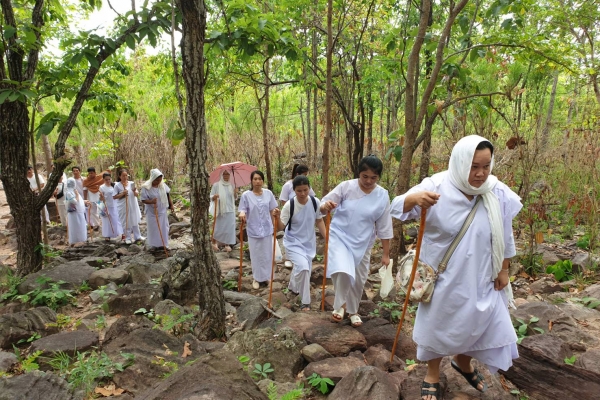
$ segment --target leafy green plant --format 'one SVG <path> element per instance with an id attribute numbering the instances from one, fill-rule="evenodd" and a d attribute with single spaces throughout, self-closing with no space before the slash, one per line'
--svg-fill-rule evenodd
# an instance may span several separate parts
<path id="1" fill-rule="evenodd" d="M 577 356 L 575 355 L 572 356 L 564 359 L 564 363 L 570 365 L 574 365 L 575 361 L 577 360 Z"/>
<path id="2" fill-rule="evenodd" d="M 378 306 L 386 309 L 391 310 L 395 309 L 400 306 L 399 305 L 399 304 L 395 302 L 384 302 L 382 301 L 378 303 Z"/>
<path id="3" fill-rule="evenodd" d="M 56 322 L 46 324 L 47 327 L 56 327 L 60 330 L 63 330 L 71 326 L 75 322 L 73 322 L 71 317 L 67 315 L 58 313 L 56 316 Z"/>
<path id="4" fill-rule="evenodd" d="M 536 276 L 539 272 L 543 271 L 542 255 L 537 253 L 531 253 L 527 254 L 520 259 L 521 264 L 523 265 L 524 271 L 528 274 L 532 276 Z"/>
<path id="5" fill-rule="evenodd" d="M 406 359 L 405 361 L 406 367 L 404 368 L 407 372 L 408 371 L 412 368 L 409 367 L 412 365 L 416 365 L 416 361 L 412 359 Z"/>
<path id="6" fill-rule="evenodd" d="M 580 238 L 576 243 L 576 246 L 581 249 L 585 250 L 589 250 L 590 248 L 590 235 L 588 234 L 586 234 Z"/>
<path id="7" fill-rule="evenodd" d="M 152 361 L 152 364 L 155 364 L 167 369 L 167 371 L 163 373 L 162 377 L 165 378 L 169 377 L 173 373 L 178 371 L 179 365 L 173 361 L 169 361 L 159 356 L 155 356 L 156 359 Z"/>
<path id="8" fill-rule="evenodd" d="M 104 285 L 101 286 L 97 289 L 92 291 L 90 295 L 98 296 L 97 297 L 99 302 L 100 301 L 101 303 L 100 308 L 106 312 L 108 312 L 108 306 L 107 301 L 111 295 L 116 295 L 117 293 L 115 290 L 109 289 Z"/>
<path id="9" fill-rule="evenodd" d="M 164 331 L 171 332 L 174 336 L 179 336 L 185 333 L 185 331 L 190 329 L 189 324 L 185 324 L 194 318 L 194 314 L 181 314 L 181 311 L 177 308 L 173 308 L 170 310 L 170 314 L 162 315 L 156 315 L 153 320 L 158 324 L 153 327 L 153 329 L 160 329 Z"/>
<path id="10" fill-rule="evenodd" d="M 17 343 L 17 344 L 28 343 L 32 343 L 32 342 L 41 338 L 41 336 L 39 333 L 35 332 L 28 338 L 26 339 L 20 339 Z"/>
<path id="11" fill-rule="evenodd" d="M 560 260 L 554 264 L 547 267 L 546 269 L 546 273 L 550 273 L 554 275 L 555 279 L 560 282 L 571 280 L 573 277 L 573 266 L 571 260 Z"/>
<path id="12" fill-rule="evenodd" d="M 594 309 L 600 306 L 600 300 L 596 298 L 592 297 L 585 297 L 580 299 L 578 298 L 572 298 L 570 299 L 571 301 L 583 304 L 586 308 Z"/>
<path id="13" fill-rule="evenodd" d="M 14 274 L 12 270 L 5 274 L 2 280 L 0 280 L 0 303 L 11 300 L 17 296 L 18 292 L 17 287 L 22 283 L 24 279 Z"/>
<path id="14" fill-rule="evenodd" d="M 266 363 L 262 365 L 258 363 L 257 362 L 254 366 L 254 371 L 253 369 L 252 374 L 256 375 L 257 377 L 268 378 L 268 374 L 275 371 L 273 370 L 275 369 L 271 368 L 271 363 Z"/>
<path id="15" fill-rule="evenodd" d="M 80 286 L 78 290 L 81 293 L 91 291 L 92 289 L 89 285 L 87 281 L 85 279 Z"/>
<path id="16" fill-rule="evenodd" d="M 377 309 L 373 310 L 373 311 L 369 313 L 369 316 L 376 317 L 380 317 L 380 313 L 379 309 Z"/>
<path id="17" fill-rule="evenodd" d="M 235 280 L 225 280 L 227 281 L 223 281 L 223 285 L 224 289 L 231 290 L 237 289 L 238 285 L 238 282 Z"/>
<path id="18" fill-rule="evenodd" d="M 74 388 L 83 389 L 88 397 L 91 393 L 96 385 L 97 381 L 108 378 L 112 378 L 115 372 L 123 370 L 134 363 L 134 355 L 127 353 L 121 353 L 121 355 L 126 361 L 122 363 L 113 362 L 106 353 L 93 351 L 90 353 L 86 352 L 82 353 L 78 352 L 75 360 L 72 364 L 67 376 L 67 380 Z"/>
<path id="19" fill-rule="evenodd" d="M 34 251 L 40 252 L 43 258 L 47 259 L 50 258 L 54 258 L 59 256 L 63 253 L 61 252 L 63 251 L 55 249 L 51 246 L 43 243 L 39 243 L 39 244 L 35 246 Z"/>
<path id="20" fill-rule="evenodd" d="M 517 389 L 513 390 L 512 389 L 510 393 L 514 395 L 519 399 L 517 400 L 529 400 L 529 397 L 523 392 Z"/>
<path id="21" fill-rule="evenodd" d="M 303 398 L 305 390 L 302 383 L 300 382 L 297 388 L 291 390 L 280 397 L 278 395 L 277 387 L 274 382 L 270 382 L 267 388 L 267 395 L 270 400 L 298 400 Z"/>
<path id="22" fill-rule="evenodd" d="M 72 358 L 67 354 L 61 351 L 54 353 L 53 357 L 48 361 L 48 365 L 63 378 L 66 378 L 72 363 Z"/>
<path id="23" fill-rule="evenodd" d="M 96 317 L 95 326 L 98 330 L 101 330 L 105 328 L 106 326 L 106 320 L 104 315 L 99 315 Z"/>
<path id="24" fill-rule="evenodd" d="M 539 321 L 539 318 L 535 317 L 531 317 L 528 323 L 523 320 L 518 318 L 516 319 L 518 325 L 514 324 L 518 339 L 517 342 L 519 345 L 523 339 L 531 333 L 531 329 L 536 332 L 543 334 L 544 330 L 538 327 L 530 327 L 530 325 Z"/>
<path id="25" fill-rule="evenodd" d="M 28 302 L 33 305 L 44 305 L 56 311 L 61 306 L 74 302 L 75 298 L 72 294 L 72 290 L 62 289 L 60 286 L 66 282 L 63 281 L 53 282 L 50 278 L 43 276 L 36 278 L 37 287 L 33 290 L 23 295 L 14 297 L 24 303 Z"/>
<path id="26" fill-rule="evenodd" d="M 15 369 L 18 373 L 27 373 L 39 369 L 39 364 L 36 362 L 38 357 L 42 354 L 42 351 L 37 351 L 25 357 L 21 351 L 17 347 L 13 345 L 13 347 L 18 363 Z"/>
<path id="27" fill-rule="evenodd" d="M 144 308 L 140 308 L 134 312 L 134 315 L 143 315 L 152 320 L 152 318 L 153 320 L 155 315 L 153 309 L 148 310 Z"/>
<path id="28" fill-rule="evenodd" d="M 332 380 L 328 378 L 324 378 L 314 372 L 312 375 L 307 378 L 310 385 L 319 390 L 322 394 L 326 394 L 331 391 L 335 384 Z"/>

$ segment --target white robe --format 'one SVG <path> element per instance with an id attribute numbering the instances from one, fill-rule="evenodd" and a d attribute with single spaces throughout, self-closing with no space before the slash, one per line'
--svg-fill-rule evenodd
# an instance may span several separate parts
<path id="1" fill-rule="evenodd" d="M 69 244 L 73 244 L 87 241 L 87 229 L 85 215 L 85 204 L 82 196 L 77 196 L 77 202 L 76 211 L 69 212 L 67 213 L 68 225 L 68 238 Z"/>
<path id="2" fill-rule="evenodd" d="M 515 334 L 507 307 L 507 301 L 504 291 L 495 291 L 492 279 L 492 257 L 490 225 L 485 207 L 481 206 L 476 211 L 474 220 L 449 261 L 445 272 L 439 275 L 431 303 L 419 303 L 413 334 L 414 341 L 418 344 L 417 355 L 419 360 L 426 361 L 448 355 L 463 354 L 471 356 L 486 364 L 492 373 L 510 368 L 513 359 L 518 357 Z M 440 194 L 439 202 L 428 210 L 420 259 L 436 269 L 453 239 L 460 229 L 476 201 L 476 197 L 470 201 L 448 180 L 437 174 L 409 190 L 406 194 L 396 197 L 392 203 L 392 216 L 402 220 L 417 219 L 421 209 L 417 207 L 403 214 L 404 201 L 407 195 L 421 191 L 432 191 Z M 512 226 L 512 220 L 522 208 L 519 197 L 504 184 L 499 181 L 492 191 L 499 199 L 503 220 L 505 249 L 504 258 L 510 258 L 516 254 Z"/>
<path id="3" fill-rule="evenodd" d="M 233 191 L 229 191 L 229 197 L 222 199 L 220 197 L 217 203 L 218 205 L 216 220 L 214 224 L 214 229 L 213 238 L 218 242 L 229 245 L 236 243 L 236 237 L 235 233 L 236 227 L 235 204 L 235 200 L 233 195 Z M 219 194 L 218 183 L 217 183 L 212 186 L 210 195 L 211 199 L 215 194 Z M 228 209 L 233 211 L 221 213 L 219 209 Z"/>
<path id="4" fill-rule="evenodd" d="M 287 202 L 282 209 L 281 220 L 286 227 L 283 241 L 287 257 L 293 263 L 293 268 L 288 286 L 291 291 L 300 294 L 301 298 L 302 304 L 310 304 L 311 300 L 310 291 L 310 277 L 312 269 L 312 261 L 316 254 L 316 245 L 315 222 L 322 217 L 319 211 L 320 205 L 320 201 L 315 197 L 317 208 L 315 212 L 312 200 L 309 196 L 306 204 L 302 205 L 294 198 Z M 291 226 L 288 226 L 290 205 L 294 201 L 294 211 Z"/>
<path id="5" fill-rule="evenodd" d="M 271 280 L 271 272 L 273 265 L 273 224 L 270 212 L 278 206 L 274 196 L 271 191 L 267 189 L 263 189 L 262 195 L 258 196 L 251 191 L 247 191 L 242 194 L 239 205 L 238 210 L 246 213 L 246 229 L 248 236 L 248 240 L 253 277 L 258 282 L 263 282 Z"/>
<path id="6" fill-rule="evenodd" d="M 115 200 L 117 206 L 119 218 L 126 238 L 130 238 L 132 232 L 135 240 L 141 239 L 141 234 L 139 228 L 139 224 L 141 220 L 141 214 L 137 199 L 133 191 L 133 183 L 129 181 L 126 184 L 128 192 L 127 198 L 123 197 Z M 122 182 L 116 182 L 114 189 L 114 194 L 117 195 L 125 191 Z"/>
<path id="7" fill-rule="evenodd" d="M 121 236 L 123 232 L 120 221 L 118 217 L 118 212 L 115 200 L 113 198 L 114 194 L 114 188 L 110 186 L 102 185 L 99 187 L 104 196 L 104 202 L 106 206 L 105 213 L 108 215 L 102 217 L 102 237 L 113 238 Z"/>
<path id="8" fill-rule="evenodd" d="M 169 224 L 167 212 L 169 204 L 162 204 L 161 202 L 158 188 L 153 187 L 149 190 L 143 187 L 141 190 L 141 199 L 146 200 L 157 199 L 157 204 L 145 204 L 145 210 L 147 225 L 147 232 L 146 245 L 151 247 L 162 248 L 164 240 L 164 247 L 168 248 L 169 242 Z M 166 193 L 170 193 L 170 188 L 165 184 Z"/>
<path id="9" fill-rule="evenodd" d="M 62 190 L 63 194 L 61 198 L 56 198 L 56 202 L 55 202 L 59 215 L 62 226 L 68 226 L 68 220 L 66 208 L 65 203 L 65 194 L 66 184 L 63 182 L 59 182 L 57 185 L 59 195 Z"/>
<path id="10" fill-rule="evenodd" d="M 93 227 L 100 225 L 100 218 L 98 214 L 97 202 L 100 201 L 99 193 L 93 193 L 85 187 L 83 191 L 87 193 L 87 200 L 89 200 L 91 204 L 87 209 L 88 224 L 89 224 Z"/>
<path id="11" fill-rule="evenodd" d="M 330 200 L 338 204 L 332 217 L 329 237 L 327 277 L 331 277 L 334 283 L 335 291 L 334 309 L 338 309 L 346 302 L 346 312 L 353 314 L 358 313 L 358 307 L 370 265 L 370 252 L 376 238 L 389 239 L 393 238 L 393 232 L 388 191 L 378 185 L 368 195 L 362 191 L 358 183 L 358 179 L 341 182 L 337 187 L 320 201 L 324 202 Z"/>

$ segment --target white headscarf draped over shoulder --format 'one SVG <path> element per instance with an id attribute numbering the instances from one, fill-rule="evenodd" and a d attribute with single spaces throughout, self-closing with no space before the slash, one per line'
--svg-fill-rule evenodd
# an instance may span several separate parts
<path id="1" fill-rule="evenodd" d="M 152 169 L 150 172 L 150 179 L 143 183 L 141 186 L 147 190 L 152 190 L 152 182 L 159 177 L 163 175 L 163 180 L 158 186 L 160 201 L 162 205 L 168 208 L 169 206 L 165 185 L 164 180 L 164 176 L 159 169 Z"/>
<path id="2" fill-rule="evenodd" d="M 233 198 L 234 194 L 234 188 L 231 182 L 232 177 L 230 174 L 230 181 L 225 181 L 223 177 L 225 170 L 221 172 L 220 180 L 215 184 L 218 185 L 218 193 L 219 197 L 217 214 L 220 216 L 225 213 L 235 212 L 235 202 Z"/>
<path id="3" fill-rule="evenodd" d="M 449 165 L 448 176 L 452 184 L 465 194 L 470 195 L 478 195 L 482 196 L 484 205 L 486 209 L 492 233 L 492 264 L 493 270 L 492 279 L 495 280 L 501 271 L 505 247 L 502 215 L 499 201 L 496 195 L 492 191 L 495 187 L 498 181 L 496 176 L 491 175 L 494 164 L 494 157 L 492 157 L 490 168 L 490 174 L 485 182 L 478 188 L 469 184 L 468 180 L 476 148 L 480 143 L 488 140 L 483 137 L 476 135 L 471 135 L 463 138 L 457 142 L 452 151 Z M 504 289 L 510 306 L 514 307 L 513 296 L 510 282 Z"/>
<path id="4" fill-rule="evenodd" d="M 64 191 L 65 196 L 65 200 L 69 201 L 77 198 L 78 196 L 78 192 L 76 189 L 76 182 L 74 178 L 68 178 L 66 183 L 66 187 Z"/>

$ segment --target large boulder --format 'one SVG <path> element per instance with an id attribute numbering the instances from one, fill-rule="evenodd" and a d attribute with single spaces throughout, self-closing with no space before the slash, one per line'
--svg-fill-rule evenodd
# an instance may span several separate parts
<path id="1" fill-rule="evenodd" d="M 304 370 L 304 376 L 308 378 L 315 373 L 322 377 L 331 379 L 335 384 L 352 372 L 354 369 L 365 366 L 365 362 L 359 358 L 353 357 L 333 357 L 335 358 L 330 358 L 308 364 Z"/>
<path id="2" fill-rule="evenodd" d="M 330 315 L 325 313 L 302 312 L 298 312 L 285 317 L 278 325 L 277 330 L 285 328 L 290 328 L 296 332 L 300 337 L 304 337 L 305 332 L 315 326 L 323 325 L 327 324 L 327 325 L 331 324 L 330 319 Z"/>
<path id="3" fill-rule="evenodd" d="M 192 252 L 179 250 L 174 255 L 163 262 L 167 269 L 162 276 L 161 282 L 162 282 L 165 298 L 170 299 L 179 304 L 187 304 L 198 299 L 193 271 L 194 256 Z"/>
<path id="4" fill-rule="evenodd" d="M 349 399 L 358 400 L 399 400 L 399 388 L 389 374 L 375 367 L 369 366 L 364 366 L 355 369 L 338 382 L 332 393 L 328 396 L 328 400 L 345 400 Z"/>
<path id="5" fill-rule="evenodd" d="M 170 335 L 159 329 L 147 328 L 147 319 L 130 317 L 116 327 L 112 326 L 107 333 L 108 343 L 104 345 L 103 350 L 114 360 L 122 360 L 121 353 L 132 353 L 135 357 L 134 364 L 124 370 L 115 373 L 113 380 L 117 386 L 137 395 L 151 387 L 158 381 L 172 373 L 189 361 L 205 353 L 197 340 L 189 334 L 179 338 Z M 188 358 L 182 358 L 183 352 L 187 346 L 192 353 Z"/>
<path id="6" fill-rule="evenodd" d="M 116 295 L 112 295 L 107 301 L 109 312 L 112 315 L 118 314 L 123 315 L 131 315 L 141 308 L 148 310 L 152 309 L 158 303 L 163 299 L 163 291 L 161 286 L 157 284 L 128 284 L 123 287 L 118 289 Z"/>
<path id="7" fill-rule="evenodd" d="M 600 374 L 600 349 L 590 349 L 579 357 L 574 365 L 581 368 Z"/>
<path id="8" fill-rule="evenodd" d="M 256 297 L 243 301 L 237 309 L 236 313 L 237 317 L 237 321 L 241 323 L 245 321 L 244 330 L 248 330 L 256 328 L 260 323 L 268 318 L 268 312 L 263 306 L 263 302 L 266 306 L 266 301 L 257 297 Z"/>
<path id="9" fill-rule="evenodd" d="M 427 366 L 423 364 L 419 364 L 414 368 L 402 382 L 400 388 L 400 399 L 421 399 L 421 385 L 425 377 L 427 370 Z M 441 400 L 445 398 L 444 394 L 447 388 L 447 380 L 444 373 L 440 373 Z M 463 399 L 471 399 L 467 397 Z"/>
<path id="10" fill-rule="evenodd" d="M 224 290 L 223 292 L 225 301 L 229 303 L 234 306 L 239 306 L 239 305 L 246 300 L 255 298 L 257 297 L 247 293 Z"/>
<path id="11" fill-rule="evenodd" d="M 101 286 L 105 286 L 112 282 L 118 285 L 124 284 L 128 281 L 130 276 L 128 271 L 114 268 L 108 268 L 95 271 L 90 275 L 88 283 L 94 290 Z"/>
<path id="12" fill-rule="evenodd" d="M 79 392 L 74 392 L 66 381 L 54 374 L 38 371 L 34 371 L 26 374 L 0 378 L 0 400 L 79 400 L 83 399 L 83 393 Z"/>
<path id="13" fill-rule="evenodd" d="M 10 348 L 20 340 L 30 338 L 33 334 L 38 334 L 43 337 L 59 332 L 57 327 L 48 324 L 56 322 L 56 313 L 52 310 L 46 307 L 40 307 L 12 314 L 8 314 L 0 316 L 0 348 Z"/>
<path id="14" fill-rule="evenodd" d="M 391 352 L 384 348 L 382 344 L 377 344 L 377 345 L 369 347 L 365 353 L 364 352 L 364 357 L 368 365 L 376 367 L 383 371 L 390 372 L 403 371 L 405 367 L 405 363 L 401 359 L 394 355 L 393 361 L 390 361 L 391 356 Z"/>
<path id="15" fill-rule="evenodd" d="M 210 400 L 217 399 L 262 400 L 269 399 L 266 395 L 262 393 L 245 371 L 234 355 L 225 351 L 219 351 L 201 357 L 191 365 L 183 367 L 166 379 L 161 381 L 152 388 L 137 396 L 136 399 L 143 400 Z"/>
<path id="16" fill-rule="evenodd" d="M 382 318 L 374 318 L 364 322 L 360 327 L 356 328 L 358 332 L 363 334 L 367 342 L 368 347 L 374 346 L 380 344 L 389 351 L 392 350 L 395 339 L 397 328 L 388 321 Z M 416 359 L 416 345 L 408 333 L 402 331 L 399 336 L 395 354 L 397 356 L 402 360 L 409 359 Z"/>
<path id="17" fill-rule="evenodd" d="M 356 350 L 365 351 L 367 347 L 367 342 L 364 336 L 356 329 L 344 324 L 330 323 L 315 325 L 308 329 L 304 333 L 304 338 L 309 344 L 314 343 L 318 343 L 331 354 L 338 357 L 345 356 L 350 352 Z"/>
<path id="18" fill-rule="evenodd" d="M 238 356 L 247 355 L 250 359 L 250 365 L 270 363 L 274 369 L 272 379 L 278 382 L 294 382 L 297 374 L 301 371 L 304 365 L 304 360 L 301 354 L 301 349 L 307 344 L 292 330 L 287 327 L 276 332 L 269 328 L 240 332 L 236 332 L 229 340 L 225 347 L 225 349 Z"/>
<path id="19" fill-rule="evenodd" d="M 132 284 L 147 284 L 161 279 L 163 275 L 168 269 L 164 263 L 165 261 L 156 262 L 154 256 L 146 253 L 142 253 L 123 261 L 117 268 L 126 270 L 130 275 Z"/>
<path id="20" fill-rule="evenodd" d="M 301 351 L 301 353 L 306 361 L 309 363 L 323 360 L 329 358 L 334 357 L 328 352 L 320 345 L 316 343 L 314 343 L 304 347 Z"/>
<path id="21" fill-rule="evenodd" d="M 84 281 L 88 281 L 92 273 L 96 271 L 96 269 L 83 262 L 77 261 L 72 261 L 59 265 L 45 268 L 35 273 L 27 275 L 25 279 L 18 287 L 18 291 L 21 295 L 27 293 L 40 286 L 36 280 L 41 277 L 49 278 L 53 282 L 64 281 L 60 288 L 74 290 L 79 288 Z"/>
<path id="22" fill-rule="evenodd" d="M 18 360 L 15 354 L 11 352 L 8 352 L 0 351 L 0 373 L 5 372 L 11 369 L 13 365 L 15 365 L 18 361 Z"/>
<path id="23" fill-rule="evenodd" d="M 49 335 L 32 343 L 31 352 L 42 351 L 39 358 L 40 366 L 44 369 L 48 367 L 48 362 L 54 357 L 56 353 L 61 352 L 73 357 L 78 353 L 82 353 L 93 348 L 98 346 L 99 342 L 99 336 L 97 332 L 86 330 L 75 330 L 77 331 L 61 332 L 53 335 Z"/>

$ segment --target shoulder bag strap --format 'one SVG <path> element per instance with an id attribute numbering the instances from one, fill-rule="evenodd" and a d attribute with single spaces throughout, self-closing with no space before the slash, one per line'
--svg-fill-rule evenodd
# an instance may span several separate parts
<path id="1" fill-rule="evenodd" d="M 443 258 L 438 266 L 437 274 L 439 275 L 445 271 L 448 262 L 451 257 L 474 219 L 475 213 L 482 198 L 481 194 L 477 199 L 472 209 L 463 224 L 459 232 L 449 247 Z"/>

